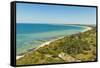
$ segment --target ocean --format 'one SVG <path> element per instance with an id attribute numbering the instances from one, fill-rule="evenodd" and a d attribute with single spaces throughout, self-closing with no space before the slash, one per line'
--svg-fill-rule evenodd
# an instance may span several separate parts
<path id="1" fill-rule="evenodd" d="M 35 48 L 41 44 L 45 42 L 59 37 L 64 36 L 65 36 L 78 33 L 82 31 L 83 30 L 85 29 L 82 27 L 80 27 L 76 25 L 75 26 L 62 24 L 35 24 L 21 23 L 17 23 L 16 26 L 16 55 L 19 55 L 27 52 L 31 49 Z"/>

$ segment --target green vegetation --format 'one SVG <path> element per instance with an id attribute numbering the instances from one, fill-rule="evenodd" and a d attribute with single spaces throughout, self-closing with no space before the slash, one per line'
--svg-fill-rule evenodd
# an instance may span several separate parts
<path id="1" fill-rule="evenodd" d="M 18 65 L 22 65 L 37 64 L 43 64 L 52 63 L 56 63 L 71 62 L 75 62 L 90 61 L 95 61 L 96 59 L 96 29 L 95 27 L 91 27 L 92 29 L 88 31 L 81 33 L 75 34 L 68 36 L 65 37 L 61 39 L 55 40 L 57 41 L 52 42 L 48 45 L 46 45 L 34 51 L 28 52 L 30 53 L 25 54 L 25 56 L 17 60 L 16 63 Z"/>

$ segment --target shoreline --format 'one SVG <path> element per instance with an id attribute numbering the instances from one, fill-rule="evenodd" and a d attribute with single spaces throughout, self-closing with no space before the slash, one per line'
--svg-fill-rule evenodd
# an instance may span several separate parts
<path id="1" fill-rule="evenodd" d="M 48 45 L 52 42 L 56 41 L 56 40 L 64 38 L 66 36 L 62 36 L 64 37 L 61 37 L 54 39 L 51 40 L 43 43 L 44 44 L 40 44 L 37 48 L 33 49 L 36 50 L 40 48 L 41 47 Z M 91 27 L 87 26 L 78 26 L 81 27 L 86 28 L 82 31 L 80 32 L 82 33 L 92 29 Z M 24 55 L 18 56 L 16 56 L 16 60 L 20 59 L 20 58 L 24 57 L 25 53 Z"/>
<path id="2" fill-rule="evenodd" d="M 24 57 L 24 55 L 20 55 L 22 56 L 16 56 L 16 60 L 22 57 Z"/>
<path id="3" fill-rule="evenodd" d="M 38 46 L 35 50 L 37 50 L 37 49 L 46 45 L 48 45 L 52 42 L 56 41 L 56 40 L 64 38 L 65 36 L 61 37 L 60 37 L 46 42 Z M 82 33 L 92 29 L 91 27 L 87 27 L 87 26 L 83 28 L 85 28 L 82 32 L 81 30 Z M 82 25 L 82 27 L 83 27 L 83 26 Z"/>
<path id="4" fill-rule="evenodd" d="M 85 32 L 92 29 L 91 27 L 87 26 L 83 28 L 86 28 L 82 31 L 80 32 Z"/>

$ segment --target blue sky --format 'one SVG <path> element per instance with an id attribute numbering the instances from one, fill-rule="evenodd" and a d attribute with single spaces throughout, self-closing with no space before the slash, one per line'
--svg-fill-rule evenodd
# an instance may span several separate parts
<path id="1" fill-rule="evenodd" d="M 38 23 L 42 24 L 40 23 L 55 24 L 96 24 L 96 8 L 94 7 L 82 7 L 70 6 L 66 6 L 52 5 L 48 5 L 36 4 L 20 3 L 15 4 L 17 5 L 16 8 L 16 19 L 17 23 Z"/>

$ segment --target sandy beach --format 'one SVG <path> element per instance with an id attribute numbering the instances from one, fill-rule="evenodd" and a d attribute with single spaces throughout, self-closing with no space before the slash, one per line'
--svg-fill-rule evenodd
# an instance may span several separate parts
<path id="1" fill-rule="evenodd" d="M 20 55 L 22 56 L 16 56 L 16 59 L 18 59 L 22 57 L 24 57 L 24 55 Z"/>
<path id="2" fill-rule="evenodd" d="M 46 46 L 44 45 L 48 45 L 52 42 L 56 41 L 56 40 L 64 38 L 65 37 L 61 37 L 54 39 L 50 41 L 48 41 L 42 44 L 35 49 L 36 50 L 41 47 Z M 92 29 L 90 28 L 92 27 L 86 27 L 88 26 L 84 27 L 85 29 L 81 32 L 84 32 Z M 82 25 L 81 27 L 83 27 Z"/>
<path id="3" fill-rule="evenodd" d="M 33 50 L 37 50 L 37 49 L 46 45 L 48 45 L 52 42 L 56 41 L 56 40 L 64 38 L 65 37 L 60 37 L 55 39 L 54 39 L 46 42 L 40 45 L 36 48 Z M 16 59 L 18 59 L 25 56 L 23 55 L 19 56 L 16 56 Z"/>
<path id="4" fill-rule="evenodd" d="M 56 40 L 64 38 L 65 37 L 61 37 L 54 39 L 46 42 L 38 46 L 35 50 L 37 50 L 37 49 L 46 45 L 48 45 L 52 42 L 56 41 Z M 85 26 L 78 26 L 81 27 L 86 28 L 82 31 L 80 32 L 84 32 L 92 29 L 92 28 L 88 26 L 84 27 Z M 16 56 L 16 59 L 18 59 L 25 56 L 23 55 L 19 56 Z"/>
<path id="5" fill-rule="evenodd" d="M 88 27 L 84 27 L 85 29 L 81 32 L 84 32 L 92 29 L 93 28 L 86 26 Z"/>

